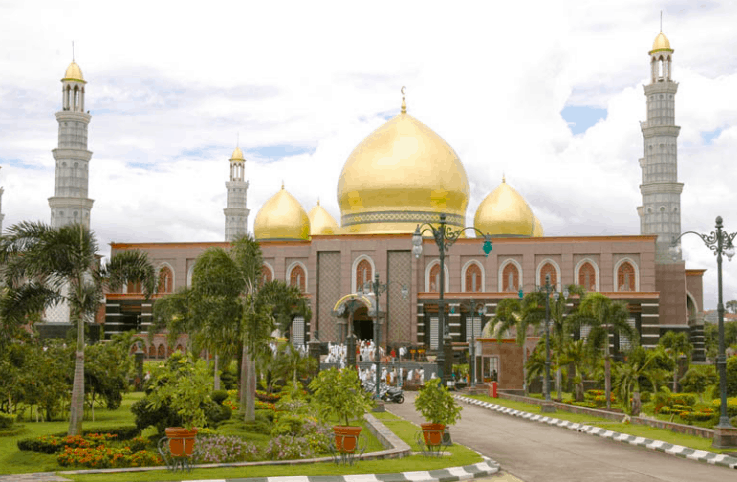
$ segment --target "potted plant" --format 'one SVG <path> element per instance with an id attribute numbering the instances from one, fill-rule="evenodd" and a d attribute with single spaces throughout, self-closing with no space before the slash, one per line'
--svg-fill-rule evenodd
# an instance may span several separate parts
<path id="1" fill-rule="evenodd" d="M 166 428 L 165 432 L 169 440 L 169 446 L 171 454 L 176 457 L 192 455 L 195 437 L 198 431 L 196 427 L 203 427 L 206 421 L 204 405 L 210 398 L 211 377 L 203 360 L 194 361 L 191 357 L 186 357 L 176 352 L 168 361 L 166 365 L 160 365 L 159 369 L 155 370 L 152 380 L 152 390 L 148 398 L 152 408 L 157 409 L 164 405 L 170 406 L 181 418 L 183 426 Z"/>
<path id="2" fill-rule="evenodd" d="M 361 419 L 365 411 L 373 406 L 370 394 L 363 390 L 357 372 L 352 368 L 345 368 L 341 370 L 332 368 L 320 372 L 317 378 L 310 383 L 310 388 L 313 392 L 313 400 L 318 404 L 320 415 L 326 419 L 336 419 L 345 425 L 337 425 L 333 427 L 336 449 L 342 453 L 353 453 L 356 449 L 358 437 L 363 427 L 350 425 L 352 421 Z"/>
<path id="3" fill-rule="evenodd" d="M 446 426 L 454 424 L 461 416 L 462 407 L 458 405 L 446 387 L 440 385 L 440 378 L 435 378 L 426 382 L 415 399 L 415 407 L 428 422 L 421 424 L 426 445 L 431 446 L 436 446 L 441 444 L 442 440 L 442 436 Z"/>

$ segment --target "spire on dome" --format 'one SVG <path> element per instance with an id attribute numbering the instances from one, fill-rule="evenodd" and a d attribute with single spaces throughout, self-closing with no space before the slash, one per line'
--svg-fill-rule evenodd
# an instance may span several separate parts
<path id="1" fill-rule="evenodd" d="M 405 97 L 405 91 L 406 87 L 404 85 L 401 89 L 402 96 L 402 100 L 401 113 L 406 115 L 407 111 Z"/>

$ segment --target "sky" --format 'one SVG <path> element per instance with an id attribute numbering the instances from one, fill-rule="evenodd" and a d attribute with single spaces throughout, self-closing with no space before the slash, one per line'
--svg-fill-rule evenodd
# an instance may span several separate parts
<path id="1" fill-rule="evenodd" d="M 676 100 L 676 124 L 682 126 L 678 143 L 678 177 L 685 185 L 681 199 L 682 229 L 710 233 L 719 214 L 729 232 L 737 232 L 737 192 L 734 188 L 737 144 L 737 3 L 700 1 L 414 2 L 245 2 L 141 2 L 0 0 L 0 181 L 5 228 L 24 220 L 51 221 L 48 200 L 54 193 L 54 158 L 58 127 L 53 114 L 61 109 L 61 79 L 74 54 L 87 82 L 85 105 L 93 117 L 89 127 L 90 173 L 89 196 L 95 200 L 91 224 L 106 255 L 112 242 L 222 241 L 229 157 L 237 143 L 245 152 L 250 231 L 259 208 L 283 183 L 308 212 L 318 200 L 338 221 L 337 185 L 342 166 L 357 144 L 401 109 L 401 86 L 406 86 L 407 112 L 429 126 L 453 147 L 466 167 L 471 188 L 467 225 L 483 199 L 503 178 L 527 200 L 549 236 L 640 234 L 642 132 L 638 123 L 646 118 L 643 85 L 649 82 L 649 51 L 659 30 L 662 9 L 664 30 L 674 50 L 672 76 L 679 84 Z M 696 235 L 682 238 L 687 268 L 704 268 L 704 309 L 717 308 L 715 256 Z M 724 300 L 737 299 L 737 262 L 724 262 Z"/>

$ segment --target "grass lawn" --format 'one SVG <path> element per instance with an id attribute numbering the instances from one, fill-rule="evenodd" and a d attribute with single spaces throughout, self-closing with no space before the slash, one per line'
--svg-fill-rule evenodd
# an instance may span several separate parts
<path id="1" fill-rule="evenodd" d="M 60 421 L 58 422 L 24 422 L 25 431 L 15 436 L 0 437 L 0 474 L 8 474 L 49 471 L 54 471 L 63 469 L 56 462 L 56 454 L 44 454 L 17 450 L 17 440 L 57 433 L 66 433 L 69 427 L 69 421 Z M 113 411 L 105 409 L 95 409 L 95 422 L 85 420 L 82 429 L 108 429 L 134 425 L 133 415 L 130 411 L 130 406 L 142 397 L 142 392 L 125 394 L 120 408 Z"/>
<path id="2" fill-rule="evenodd" d="M 718 453 L 735 451 L 732 449 L 717 449 L 711 447 L 712 440 L 706 438 L 673 432 L 669 430 L 654 428 L 642 425 L 616 423 L 602 418 L 588 415 L 576 414 L 559 410 L 552 414 L 543 414 L 557 419 L 596 426 L 615 431 L 656 440 L 661 440 L 676 445 Z M 506 407 L 537 414 L 541 414 L 541 406 L 497 398 L 492 398 L 486 395 L 473 395 L 472 398 Z"/>
<path id="3" fill-rule="evenodd" d="M 191 480 L 219 478 L 328 475 L 364 474 L 379 473 L 392 473 L 412 471 L 427 471 L 482 462 L 482 456 L 463 446 L 456 444 L 448 448 L 449 455 L 440 458 L 415 455 L 399 459 L 391 459 L 359 461 L 353 466 L 337 465 L 331 462 L 290 466 L 282 465 L 211 469 L 196 469 L 189 473 L 173 475 L 167 471 L 126 474 L 104 474 L 63 476 L 79 482 L 117 482 L 150 481 Z M 412 447 L 413 451 L 419 450 L 415 440 L 415 434 L 420 428 L 388 412 L 371 413 Z M 373 448 L 370 441 L 366 452 L 381 450 L 381 444 L 372 436 L 378 445 Z"/>
<path id="4" fill-rule="evenodd" d="M 345 466 L 327 463 L 296 465 L 209 469 L 197 469 L 188 474 L 177 474 L 174 478 L 184 480 L 191 479 L 274 476 L 287 475 L 329 475 L 397 472 L 440 469 L 452 466 L 466 465 L 483 461 L 478 454 L 462 446 L 455 445 L 447 450 L 450 455 L 440 458 L 428 458 L 421 455 L 414 455 L 401 459 L 389 459 L 358 462 L 355 466 Z M 25 431 L 15 436 L 0 437 L 0 474 L 65 471 L 74 469 L 57 465 L 55 454 L 43 454 L 18 450 L 16 444 L 19 439 L 64 432 L 68 429 L 68 421 L 54 422 L 25 422 Z M 129 407 L 142 397 L 142 392 L 125 394 L 120 408 L 114 411 L 96 410 L 96 422 L 84 421 L 84 430 L 114 428 L 133 425 L 135 421 Z M 65 476 L 70 479 L 82 481 L 171 481 L 173 476 L 172 472 L 162 471 Z M 373 414 L 417 451 L 415 435 L 419 427 L 387 412 Z M 362 434 L 367 440 L 366 452 L 384 450 L 377 438 L 365 428 Z"/>

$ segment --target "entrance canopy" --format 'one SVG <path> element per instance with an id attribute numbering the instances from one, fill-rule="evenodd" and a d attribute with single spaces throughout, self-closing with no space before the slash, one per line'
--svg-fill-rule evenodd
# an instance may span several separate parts
<path id="1" fill-rule="evenodd" d="M 351 293 L 340 298 L 334 307 L 333 312 L 338 316 L 343 316 L 350 311 L 354 311 L 359 307 L 363 306 L 367 309 L 369 313 L 373 313 L 374 307 L 373 301 L 368 297 L 362 294 Z"/>

